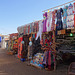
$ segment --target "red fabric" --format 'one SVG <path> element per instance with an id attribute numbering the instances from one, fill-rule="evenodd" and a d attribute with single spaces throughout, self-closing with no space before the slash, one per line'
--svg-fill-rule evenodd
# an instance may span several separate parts
<path id="1" fill-rule="evenodd" d="M 37 34 L 36 32 L 35 35 L 35 39 L 37 35 Z"/>
<path id="2" fill-rule="evenodd" d="M 21 54 L 22 48 L 22 43 L 21 42 L 23 41 L 23 37 L 20 37 L 18 40 L 18 58 L 21 58 Z"/>
<path id="3" fill-rule="evenodd" d="M 49 50 L 48 62 L 48 69 L 51 70 L 51 52 Z"/>
<path id="4" fill-rule="evenodd" d="M 30 24 L 28 27 L 28 34 L 30 31 Z"/>
<path id="5" fill-rule="evenodd" d="M 74 29 L 75 27 L 75 2 L 74 4 Z"/>

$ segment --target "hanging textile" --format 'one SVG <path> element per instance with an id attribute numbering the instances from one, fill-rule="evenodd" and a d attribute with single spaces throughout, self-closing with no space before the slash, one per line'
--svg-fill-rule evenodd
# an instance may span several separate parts
<path id="1" fill-rule="evenodd" d="M 65 6 L 63 9 L 63 29 L 66 29 L 67 27 L 67 12 L 68 6 Z"/>
<path id="2" fill-rule="evenodd" d="M 51 51 L 49 51 L 48 56 L 48 69 L 51 70 Z"/>
<path id="3" fill-rule="evenodd" d="M 28 26 L 26 24 L 26 35 L 28 32 Z"/>
<path id="4" fill-rule="evenodd" d="M 51 31 L 55 30 L 56 25 L 55 24 L 56 12 L 56 10 L 52 11 L 52 22 L 51 27 Z"/>
<path id="5" fill-rule="evenodd" d="M 54 57 L 52 45 L 53 45 L 53 37 L 52 39 L 53 35 L 52 33 L 48 33 L 50 34 L 45 34 L 46 36 L 45 37 L 45 41 L 44 45 L 45 49 L 44 55 L 43 64 L 46 66 L 44 67 L 49 69 L 48 70 L 54 69 Z"/>
<path id="6" fill-rule="evenodd" d="M 24 27 L 22 25 L 22 34 L 24 34 Z"/>
<path id="7" fill-rule="evenodd" d="M 74 17 L 74 29 L 75 27 L 75 2 L 74 5 L 74 11 L 73 9 Z"/>
<path id="8" fill-rule="evenodd" d="M 60 30 L 63 29 L 63 25 L 62 20 L 63 9 L 61 8 L 57 10 L 56 13 L 57 20 L 56 25 L 56 30 Z"/>
<path id="9" fill-rule="evenodd" d="M 32 34 L 32 37 L 35 38 L 35 34 Z"/>
<path id="10" fill-rule="evenodd" d="M 35 32 L 35 23 L 33 26 L 33 32 Z"/>
<path id="11" fill-rule="evenodd" d="M 30 33 L 30 25 L 28 25 L 28 33 Z"/>
<path id="12" fill-rule="evenodd" d="M 36 24 L 36 32 L 40 31 L 39 30 L 39 21 L 37 21 Z"/>
<path id="13" fill-rule="evenodd" d="M 47 32 L 50 31 L 51 31 L 51 24 L 52 20 L 51 22 L 52 15 L 52 11 L 48 11 L 50 12 L 47 12 L 47 22 L 46 26 Z"/>
<path id="14" fill-rule="evenodd" d="M 34 22 L 33 25 L 33 31 L 35 34 L 36 30 L 36 22 Z"/>
<path id="15" fill-rule="evenodd" d="M 24 27 L 24 35 L 26 35 L 26 24 Z"/>
<path id="16" fill-rule="evenodd" d="M 68 14 L 67 19 L 67 29 L 73 29 L 74 27 L 74 20 L 73 9 L 73 5 L 71 3 L 68 7 L 67 12 L 67 16 Z"/>
<path id="17" fill-rule="evenodd" d="M 43 32 L 46 32 L 46 28 L 47 18 L 47 13 L 46 11 L 43 15 L 44 18 L 43 23 Z"/>
<path id="18" fill-rule="evenodd" d="M 0 43 L 2 40 L 1 35 L 0 37 Z"/>
<path id="19" fill-rule="evenodd" d="M 36 41 L 40 35 L 40 39 L 41 41 L 41 37 L 43 28 L 43 24 L 42 20 L 40 21 L 39 22 L 39 30 L 37 34 Z"/>
<path id="20" fill-rule="evenodd" d="M 23 47 L 22 40 L 23 42 L 23 37 L 19 37 L 21 38 L 18 38 L 18 58 L 21 58 L 21 52 L 23 48 L 22 45 Z"/>
<path id="21" fill-rule="evenodd" d="M 33 32 L 34 21 L 33 23 L 32 21 L 31 28 L 31 32 Z"/>
<path id="22" fill-rule="evenodd" d="M 31 28 L 32 30 L 31 24 L 30 22 L 30 29 L 29 33 L 31 33 Z"/>

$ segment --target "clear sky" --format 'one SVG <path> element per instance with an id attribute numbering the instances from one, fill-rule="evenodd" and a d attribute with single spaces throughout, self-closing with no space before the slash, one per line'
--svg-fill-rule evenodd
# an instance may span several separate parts
<path id="1" fill-rule="evenodd" d="M 7 34 L 16 33 L 17 31 L 17 27 L 19 27 L 19 26 L 27 24 L 33 22 L 33 20 L 41 20 L 43 17 L 43 12 L 42 11 L 46 9 L 60 5 L 70 1 L 73 1 L 71 0 L 0 0 L 0 34 L 5 34 L 3 35 Z"/>

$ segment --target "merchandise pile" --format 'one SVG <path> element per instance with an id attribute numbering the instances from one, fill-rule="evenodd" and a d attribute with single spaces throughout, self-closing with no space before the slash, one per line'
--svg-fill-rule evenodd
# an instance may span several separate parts
<path id="1" fill-rule="evenodd" d="M 37 67 L 42 68 L 44 68 L 43 63 L 43 56 L 44 58 L 43 53 L 38 53 L 34 55 L 33 60 L 30 61 L 30 64 Z"/>

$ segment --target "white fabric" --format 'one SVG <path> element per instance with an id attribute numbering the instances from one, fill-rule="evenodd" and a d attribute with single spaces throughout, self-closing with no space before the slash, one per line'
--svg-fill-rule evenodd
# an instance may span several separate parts
<path id="1" fill-rule="evenodd" d="M 67 19 L 67 29 L 73 29 L 74 27 L 74 18 L 73 9 L 73 5 L 70 4 L 70 5 L 67 10 L 67 16 L 68 14 Z"/>
<path id="2" fill-rule="evenodd" d="M 41 41 L 41 37 L 43 29 L 43 25 L 42 21 L 43 20 L 39 21 L 39 30 L 37 34 L 36 41 L 40 35 L 40 39 Z"/>
<path id="3" fill-rule="evenodd" d="M 67 29 L 74 29 L 74 21 L 70 21 L 72 22 L 67 22 Z"/>
<path id="4" fill-rule="evenodd" d="M 51 31 L 51 25 L 52 21 L 51 20 L 52 16 L 52 12 L 51 11 L 47 13 L 47 21 L 46 26 L 47 32 L 50 31 Z"/>

